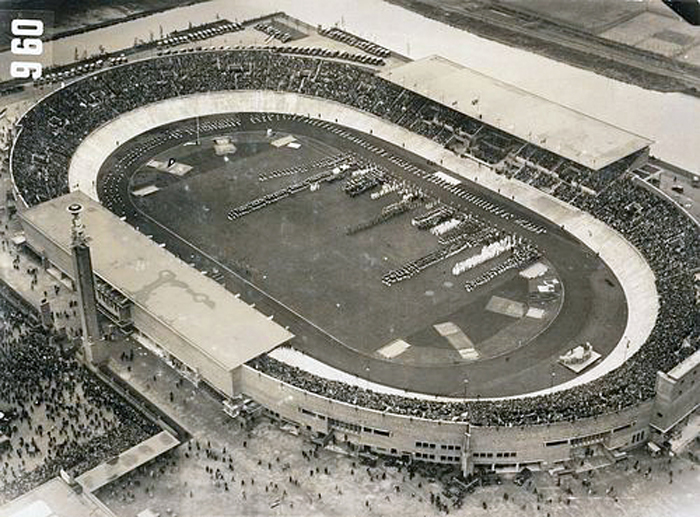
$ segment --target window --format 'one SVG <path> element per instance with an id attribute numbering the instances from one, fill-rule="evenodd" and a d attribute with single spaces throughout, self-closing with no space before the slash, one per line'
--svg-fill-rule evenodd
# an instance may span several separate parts
<path id="1" fill-rule="evenodd" d="M 359 433 L 361 430 L 361 426 L 345 422 L 331 418 L 328 418 L 328 422 L 331 427 L 336 427 L 345 431 L 349 431 Z"/>

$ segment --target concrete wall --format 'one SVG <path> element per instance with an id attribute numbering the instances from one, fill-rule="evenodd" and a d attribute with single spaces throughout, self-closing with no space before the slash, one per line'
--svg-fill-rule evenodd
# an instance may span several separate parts
<path id="1" fill-rule="evenodd" d="M 696 351 L 693 355 L 668 373 L 657 372 L 655 402 L 651 417 L 651 423 L 660 433 L 664 434 L 700 405 L 700 351 Z M 689 365 L 681 374 L 677 374 L 684 365 Z"/>
<path id="2" fill-rule="evenodd" d="M 210 358 L 190 343 L 175 333 L 141 307 L 135 304 L 132 309 L 133 326 L 161 348 L 199 374 L 211 385 L 229 397 L 234 396 L 233 385 L 233 374 Z"/>
<path id="3" fill-rule="evenodd" d="M 643 443 L 647 435 L 652 402 L 647 402 L 619 413 L 557 424 L 516 427 L 484 427 L 446 421 L 434 421 L 372 410 L 340 402 L 305 391 L 273 378 L 243 364 L 236 373 L 236 388 L 261 404 L 281 419 L 297 423 L 303 431 L 312 435 L 326 435 L 333 427 L 336 440 L 350 442 L 361 450 L 367 447 L 375 453 L 409 457 L 413 459 L 441 463 L 460 463 L 469 471 L 476 465 L 494 468 L 542 467 L 570 459 L 577 451 L 598 443 L 610 450 L 623 450 Z"/>
<path id="4" fill-rule="evenodd" d="M 331 428 L 335 428 L 335 438 L 341 442 L 348 441 L 362 448 L 366 445 L 376 452 L 399 455 L 413 455 L 416 451 L 441 456 L 449 454 L 441 448 L 416 447 L 416 441 L 458 446 L 460 450 L 448 453 L 452 456 L 460 456 L 460 452 L 464 447 L 465 434 L 468 428 L 466 424 L 406 417 L 386 412 L 381 412 L 348 404 L 310 393 L 275 379 L 244 364 L 239 369 L 240 385 L 235 387 L 283 419 L 299 424 L 302 429 L 313 434 L 318 433 L 327 434 Z M 330 417 L 340 422 L 335 424 Z"/>
<path id="5" fill-rule="evenodd" d="M 30 223 L 22 218 L 21 222 L 27 241 L 27 245 L 38 255 L 47 257 L 54 266 L 72 279 L 74 275 L 72 260 L 69 252 L 61 248 L 51 240 L 45 236 Z"/>
<path id="6" fill-rule="evenodd" d="M 593 418 L 583 419 L 572 422 L 563 422 L 555 424 L 519 427 L 471 427 L 471 445 L 472 461 L 476 464 L 494 465 L 516 463 L 520 466 L 527 465 L 550 465 L 554 463 L 567 460 L 577 453 L 594 444 L 600 444 L 610 450 L 623 450 L 641 444 L 648 433 L 649 418 L 652 402 L 649 401 L 619 413 L 612 413 Z M 515 456 L 503 454 L 516 452 Z"/>

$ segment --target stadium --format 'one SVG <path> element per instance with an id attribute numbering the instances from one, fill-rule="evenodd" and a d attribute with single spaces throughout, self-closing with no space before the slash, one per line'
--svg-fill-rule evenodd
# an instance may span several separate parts
<path id="1" fill-rule="evenodd" d="M 284 43 L 278 46 L 213 47 L 177 52 L 161 48 L 154 56 L 93 71 L 47 94 L 20 119 L 11 150 L 10 167 L 28 247 L 65 278 L 72 278 L 69 205 L 80 203 L 92 250 L 99 307 L 112 332 L 129 334 L 194 380 L 212 387 L 226 406 L 250 397 L 273 418 L 294 424 L 319 443 L 339 442 L 358 452 L 460 466 L 461 471 L 539 469 L 576 458 L 595 448 L 615 459 L 650 440 L 663 444 L 668 432 L 698 405 L 699 335 L 695 274 L 700 266 L 700 231 L 685 210 L 633 173 L 646 162 L 652 142 L 435 56 L 412 62 L 339 29 L 315 29 L 277 16 L 229 26 L 226 30 L 263 30 Z M 317 47 L 293 45 L 301 30 L 316 37 Z"/>

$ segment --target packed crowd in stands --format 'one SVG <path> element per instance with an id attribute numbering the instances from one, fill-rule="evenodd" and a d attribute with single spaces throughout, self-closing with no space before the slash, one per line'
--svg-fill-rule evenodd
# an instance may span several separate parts
<path id="1" fill-rule="evenodd" d="M 0 372 L 1 411 L 5 414 L 0 431 L 11 438 L 12 447 L 0 456 L 0 504 L 58 475 L 61 468 L 71 473 L 81 473 L 114 456 L 156 433 L 159 429 L 120 398 L 75 359 L 72 352 L 62 350 L 59 336 L 53 331 L 42 326 L 35 315 L 13 307 L 4 299 L 0 299 Z"/>
<path id="2" fill-rule="evenodd" d="M 529 159 L 531 146 L 513 137 L 384 80 L 369 71 L 346 63 L 334 62 L 294 55 L 278 55 L 279 50 L 259 49 L 197 52 L 166 56 L 104 71 L 69 86 L 58 94 L 51 95 L 22 122 L 26 132 L 16 150 L 17 180 L 28 204 L 33 204 L 54 197 L 55 192 L 65 191 L 65 164 L 79 143 L 91 130 L 121 113 L 132 110 L 144 104 L 193 92 L 251 89 L 287 91 L 331 99 L 380 116 L 449 147 L 457 138 L 467 139 L 470 145 L 460 153 L 491 164 L 512 160 L 515 151 Z M 575 193 L 580 192 L 575 176 L 567 176 L 569 181 L 561 181 L 561 190 L 570 189 Z M 556 162 L 559 168 L 568 171 L 582 169 L 567 161 Z M 606 177 L 604 171 L 582 176 L 590 178 Z M 538 148 L 541 155 L 552 157 L 552 153 Z M 32 141 L 44 143 L 38 146 L 28 145 Z"/>
<path id="3" fill-rule="evenodd" d="M 191 53 L 154 59 L 108 70 L 81 80 L 50 96 L 26 115 L 14 151 L 12 167 L 16 184 L 26 203 L 33 205 L 68 192 L 67 163 L 80 142 L 95 128 L 120 114 L 146 104 L 190 93 L 241 89 L 292 92 L 332 100 L 375 115 L 435 141 L 457 153 L 491 164 L 502 174 L 516 175 L 522 166 L 533 168 L 530 178 L 548 175 L 537 182 L 554 195 L 590 213 L 621 233 L 642 252 L 655 273 L 660 301 L 660 315 L 646 343 L 622 366 L 599 379 L 573 389 L 535 398 L 495 402 L 439 403 L 377 393 L 317 377 L 262 355 L 251 364 L 282 380 L 320 394 L 378 409 L 427 418 L 464 419 L 476 424 L 517 425 L 579 419 L 629 407 L 653 396 L 656 370 L 668 370 L 695 351 L 697 338 L 700 328 L 691 272 L 700 266 L 700 233 L 695 225 L 670 202 L 651 193 L 628 177 L 627 171 L 634 156 L 594 172 L 402 88 L 352 64 L 253 50 L 245 51 Z"/>

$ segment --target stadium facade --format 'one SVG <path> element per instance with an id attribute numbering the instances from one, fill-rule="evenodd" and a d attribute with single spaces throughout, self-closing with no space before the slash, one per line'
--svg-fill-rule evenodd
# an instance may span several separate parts
<path id="1" fill-rule="evenodd" d="M 85 207 L 84 218 L 91 241 L 100 309 L 116 325 L 133 328 L 137 336 L 195 374 L 226 397 L 244 394 L 264 406 L 271 416 L 295 424 L 316 439 L 345 442 L 358 451 L 399 457 L 404 459 L 459 465 L 467 473 L 480 466 L 500 470 L 547 467 L 583 455 L 588 447 L 600 446 L 613 460 L 625 450 L 655 440 L 662 443 L 671 429 L 700 403 L 700 386 L 695 381 L 700 370 L 700 351 L 686 357 L 669 369 L 656 373 L 656 384 L 634 403 L 602 408 L 582 418 L 557 417 L 538 423 L 501 420 L 498 425 L 483 424 L 484 417 L 472 418 L 469 401 L 446 402 L 464 410 L 450 418 L 403 414 L 388 404 L 364 404 L 365 397 L 353 403 L 296 383 L 260 366 L 254 359 L 291 339 L 291 334 L 109 212 L 96 199 L 95 177 L 103 160 L 122 143 L 144 130 L 174 121 L 183 114 L 172 109 L 137 111 L 163 101 L 178 102 L 174 95 L 162 100 L 147 91 L 143 100 L 111 117 L 128 122 L 109 128 L 104 120 L 80 132 L 78 148 L 70 148 L 72 160 L 60 172 L 65 175 L 45 181 L 58 187 L 45 193 L 30 179 L 36 161 L 29 167 L 23 147 L 37 124 L 53 111 L 51 102 L 76 93 L 70 88 L 80 83 L 79 97 L 110 70 L 90 75 L 47 96 L 19 122 L 20 130 L 14 142 L 11 164 L 16 196 L 26 207 L 20 214 L 28 245 L 50 265 L 72 278 L 68 205 L 79 201 Z M 490 107 L 487 118 L 477 111 L 489 103 L 498 104 L 513 95 L 511 90 L 489 83 L 494 90 L 479 97 L 456 99 L 437 92 L 431 97 L 417 85 L 421 76 L 436 77 L 431 66 L 446 67 L 444 60 L 432 59 L 425 68 L 398 69 L 384 79 L 401 93 L 415 81 L 415 94 L 441 108 L 490 126 L 505 134 L 512 129 L 523 146 L 534 145 L 593 174 L 611 168 L 626 172 L 645 161 L 650 141 L 539 100 L 530 99 L 534 109 L 547 109 L 563 127 L 574 124 L 579 131 L 593 134 L 590 139 L 544 127 L 535 141 L 528 141 L 537 123 L 520 112 L 517 125 L 508 123 L 508 111 L 497 117 Z M 517 200 L 554 222 L 554 213 L 573 219 L 579 209 L 518 181 L 497 176 L 503 160 L 496 164 L 476 159 L 421 136 L 409 144 L 414 153 L 457 170 L 467 161 L 488 188 L 490 178 L 512 186 Z M 364 109 L 323 97 L 322 91 L 305 94 L 303 102 L 291 92 L 269 90 L 252 84 L 246 88 L 247 106 L 236 96 L 237 111 L 288 112 L 298 108 L 297 116 L 327 118 L 340 125 L 357 126 Z M 405 147 L 407 131 L 395 121 L 382 121 L 382 138 Z M 152 58 L 145 62 L 117 67 L 131 82 L 166 58 Z M 656 325 L 657 300 L 647 300 L 647 327 L 636 339 L 640 348 Z M 243 53 L 232 51 L 193 53 L 221 68 L 221 59 Z M 495 402 L 500 409 L 515 407 L 528 396 Z M 189 99 L 186 104 L 204 110 L 217 103 Z M 464 141 L 471 138 L 444 122 L 440 130 L 451 130 Z M 313 68 L 321 59 L 294 62 L 294 66 Z M 342 65 L 356 74 L 375 74 L 351 64 Z M 448 75 L 469 73 L 448 64 Z M 585 235 L 584 228 L 573 225 L 565 229 Z M 314 111 L 300 107 L 321 104 L 327 108 Z M 231 68 L 241 82 L 247 71 Z M 551 399 L 541 399 L 545 413 Z M 260 49 L 251 54 L 265 56 L 267 51 Z M 339 65 L 323 61 L 328 69 Z M 598 129 L 606 135 L 596 139 Z M 170 119 L 157 115 L 170 112 Z M 93 97 L 95 103 L 109 102 Z"/>

